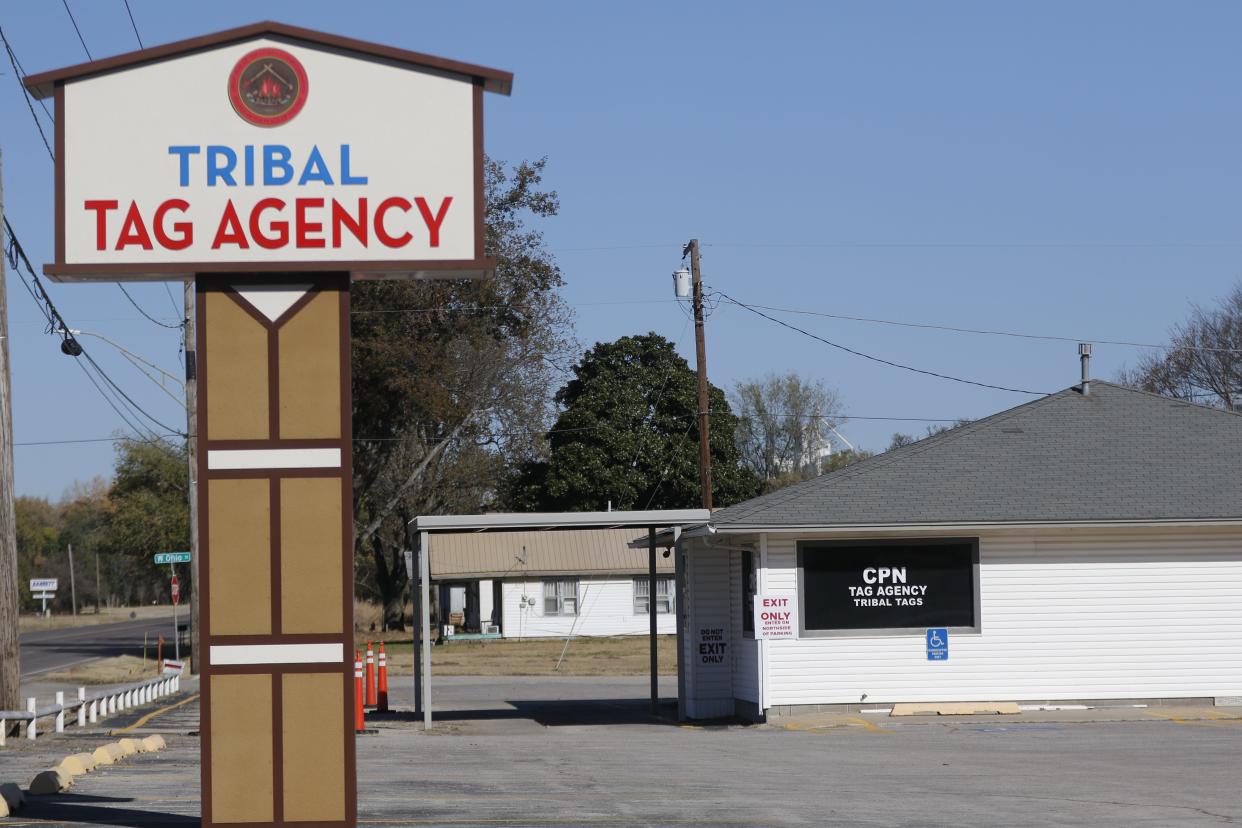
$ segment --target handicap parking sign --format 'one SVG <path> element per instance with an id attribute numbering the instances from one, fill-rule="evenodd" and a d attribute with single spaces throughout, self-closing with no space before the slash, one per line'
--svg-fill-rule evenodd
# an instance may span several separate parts
<path id="1" fill-rule="evenodd" d="M 941 661 L 948 660 L 948 637 L 946 628 L 929 628 L 926 632 L 927 660 L 931 661 Z"/>

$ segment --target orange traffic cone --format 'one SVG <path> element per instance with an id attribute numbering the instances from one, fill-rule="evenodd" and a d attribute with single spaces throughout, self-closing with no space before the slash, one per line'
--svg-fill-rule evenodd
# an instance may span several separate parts
<path id="1" fill-rule="evenodd" d="M 356 732 L 360 733 L 364 731 L 365 727 L 365 723 L 363 703 L 363 665 L 360 653 L 356 649 L 355 654 L 355 702 L 354 706 L 355 714 L 355 726 Z"/>
<path id="2" fill-rule="evenodd" d="M 372 642 L 368 642 L 366 652 L 366 673 L 365 680 L 366 700 L 366 706 L 373 707 L 377 705 L 377 694 L 374 657 L 373 647 Z"/>
<path id="3" fill-rule="evenodd" d="M 379 648 L 377 705 L 377 710 L 385 713 L 389 711 L 388 702 L 388 687 L 386 657 L 384 643 L 380 641 Z"/>

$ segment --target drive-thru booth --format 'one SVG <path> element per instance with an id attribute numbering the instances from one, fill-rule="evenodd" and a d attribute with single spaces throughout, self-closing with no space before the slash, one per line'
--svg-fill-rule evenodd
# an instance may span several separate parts
<path id="1" fill-rule="evenodd" d="M 200 638 L 195 658 L 202 675 L 202 816 L 205 825 L 230 823 L 355 825 L 356 811 L 351 671 L 353 580 L 349 294 L 352 281 L 388 278 L 484 278 L 495 268 L 484 251 L 483 100 L 485 91 L 509 94 L 513 76 L 501 71 L 275 23 L 261 23 L 28 77 L 24 82 L 36 96 L 55 100 L 56 259 L 44 271 L 60 281 L 186 280 L 194 283 L 196 339 L 187 346 L 187 367 L 199 393 L 190 431 L 197 454 L 198 556 L 195 562 Z"/>
<path id="2" fill-rule="evenodd" d="M 1242 686 L 1242 416 L 1092 381 L 774 493 L 715 512 L 708 522 L 682 532 L 685 605 L 683 703 L 688 718 L 772 715 L 846 704 L 870 707 L 902 702 L 1200 699 L 1238 704 Z"/>

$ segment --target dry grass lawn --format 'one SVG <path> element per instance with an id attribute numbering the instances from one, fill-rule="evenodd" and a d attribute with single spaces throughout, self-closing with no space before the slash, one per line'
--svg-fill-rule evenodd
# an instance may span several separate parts
<path id="1" fill-rule="evenodd" d="M 457 641 L 435 646 L 432 650 L 432 671 L 436 675 L 506 676 L 599 676 L 603 675 L 624 676 L 649 675 L 649 642 L 646 636 L 574 638 L 565 650 L 565 639 L 505 639 Z M 412 641 L 408 638 L 385 642 L 391 672 L 396 675 L 412 674 Z M 661 675 L 676 675 L 676 642 L 674 636 L 662 636 L 656 640 Z M 557 664 L 563 649 L 566 655 L 557 670 Z"/>
<path id="2" fill-rule="evenodd" d="M 139 657 L 126 655 L 102 659 L 71 667 L 65 670 L 39 675 L 39 681 L 62 682 L 74 685 L 93 685 L 130 683 L 157 677 L 157 668 L 154 659 L 145 660 Z"/>

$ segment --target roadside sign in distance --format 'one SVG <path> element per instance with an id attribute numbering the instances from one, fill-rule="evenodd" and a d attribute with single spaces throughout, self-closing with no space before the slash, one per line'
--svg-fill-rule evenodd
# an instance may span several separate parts
<path id="1" fill-rule="evenodd" d="M 154 556 L 154 563 L 158 565 L 164 564 L 187 563 L 191 561 L 191 553 L 187 551 L 179 551 L 177 552 L 170 552 L 156 553 Z"/>
<path id="2" fill-rule="evenodd" d="M 58 579 L 54 578 L 39 578 L 30 580 L 29 584 L 31 593 L 40 592 L 55 592 L 58 588 Z"/>

